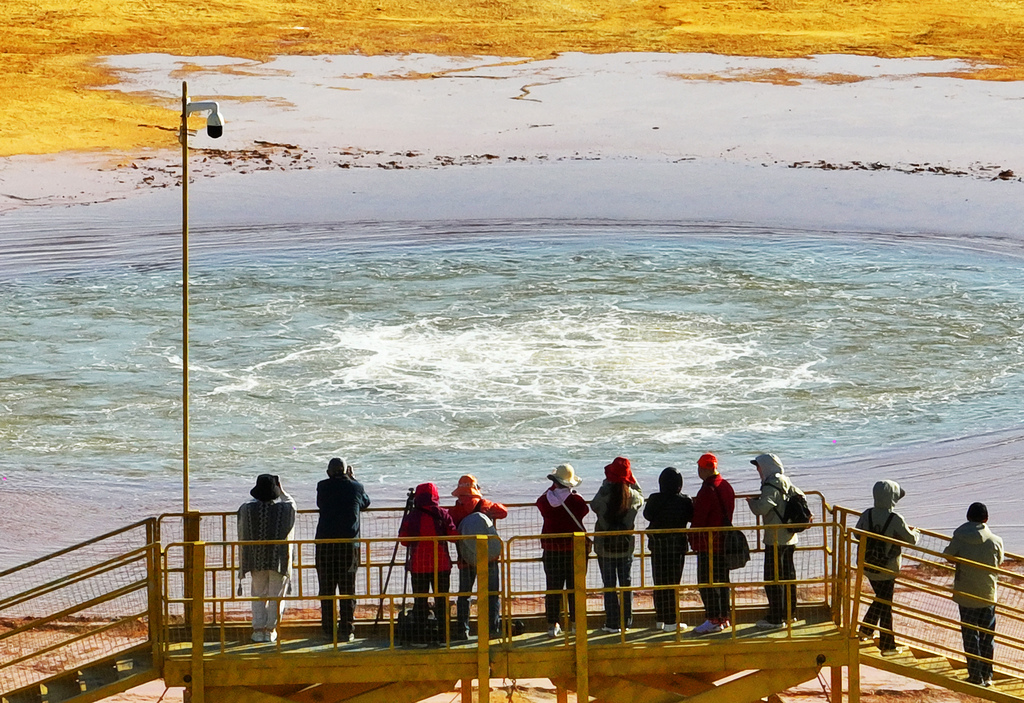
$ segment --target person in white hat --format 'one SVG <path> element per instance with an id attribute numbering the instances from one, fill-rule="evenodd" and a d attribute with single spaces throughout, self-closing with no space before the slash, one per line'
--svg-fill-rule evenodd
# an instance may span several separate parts
<path id="1" fill-rule="evenodd" d="M 557 466 L 547 477 L 552 483 L 550 488 L 535 502 L 543 517 L 542 535 L 568 535 L 579 532 L 587 532 L 582 521 L 590 510 L 585 499 L 573 489 L 581 483 L 572 466 L 568 463 Z M 563 590 L 568 596 L 569 620 L 575 620 L 573 550 L 573 542 L 571 536 L 541 538 L 542 558 L 546 579 L 545 613 L 548 625 L 548 634 L 553 637 L 561 635 L 561 603 Z"/>

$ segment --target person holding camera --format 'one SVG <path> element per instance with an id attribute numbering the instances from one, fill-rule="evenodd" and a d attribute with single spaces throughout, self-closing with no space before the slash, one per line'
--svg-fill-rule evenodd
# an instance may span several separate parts
<path id="1" fill-rule="evenodd" d="M 618 633 L 632 626 L 632 605 L 631 572 L 634 558 L 635 536 L 631 534 L 603 535 L 604 532 L 632 531 L 635 527 L 635 519 L 644 502 L 644 496 L 631 471 L 630 461 L 624 457 L 616 457 L 611 464 L 605 466 L 605 479 L 589 505 L 596 515 L 594 546 L 604 590 L 605 625 L 601 628 L 604 633 Z M 620 587 L 622 600 L 621 607 L 619 599 Z"/>
<path id="2" fill-rule="evenodd" d="M 370 501 L 361 483 L 355 479 L 353 466 L 336 457 L 329 460 L 327 471 L 328 478 L 318 482 L 316 503 L 319 515 L 315 536 L 315 540 L 346 540 L 316 544 L 315 559 L 321 602 L 321 625 L 326 636 L 333 638 L 333 625 L 335 618 L 335 594 L 355 596 L 356 576 L 361 557 L 360 534 L 360 513 L 369 507 Z M 355 599 L 343 599 L 338 602 L 338 641 L 345 642 L 354 640 Z"/>
<path id="3" fill-rule="evenodd" d="M 250 493 L 252 499 L 241 506 L 237 513 L 237 535 L 241 545 L 238 573 L 239 581 L 251 573 L 252 619 L 252 642 L 276 642 L 281 599 L 290 585 L 292 566 L 293 545 L 289 543 L 273 544 L 258 544 L 270 541 L 290 541 L 293 537 L 296 512 L 294 500 L 283 490 L 278 475 L 260 474 Z M 241 582 L 237 593 L 241 596 Z"/>

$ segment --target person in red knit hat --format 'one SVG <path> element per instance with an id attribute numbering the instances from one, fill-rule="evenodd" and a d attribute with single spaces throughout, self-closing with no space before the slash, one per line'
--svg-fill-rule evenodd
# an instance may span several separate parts
<path id="1" fill-rule="evenodd" d="M 730 627 L 730 588 L 716 584 L 729 584 L 729 573 L 723 555 L 724 539 L 714 530 L 692 533 L 690 543 L 697 555 L 698 584 L 702 584 L 699 590 L 705 609 L 706 621 L 693 631 L 699 635 L 716 633 Z M 712 453 L 706 453 L 698 459 L 698 475 L 703 483 L 693 502 L 692 528 L 713 528 L 731 525 L 734 509 L 735 495 L 731 485 L 719 474 L 717 458 Z"/>
<path id="2" fill-rule="evenodd" d="M 630 588 L 631 584 L 631 572 L 635 547 L 635 536 L 622 534 L 605 536 L 600 533 L 633 530 L 637 513 L 644 501 L 644 496 L 632 473 L 629 459 L 617 456 L 605 469 L 605 479 L 590 505 L 596 516 L 594 546 L 604 589 Z M 604 594 L 605 624 L 601 630 L 608 633 L 618 633 L 632 625 L 632 590 L 621 591 L 621 609 L 618 590 L 605 590 Z"/>

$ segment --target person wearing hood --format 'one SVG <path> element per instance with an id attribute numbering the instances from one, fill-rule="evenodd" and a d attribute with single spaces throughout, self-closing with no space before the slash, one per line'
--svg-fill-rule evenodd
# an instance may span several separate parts
<path id="1" fill-rule="evenodd" d="M 688 544 L 686 532 L 675 532 L 659 534 L 649 534 L 647 540 L 651 555 L 651 566 L 654 585 L 668 587 L 654 589 L 653 596 L 656 618 L 655 629 L 671 632 L 686 630 L 686 624 L 677 623 L 678 595 L 677 587 L 681 581 Z M 687 528 L 693 516 L 693 502 L 682 490 L 684 481 L 681 473 L 675 467 L 666 467 L 659 476 L 659 491 L 649 497 L 644 507 L 643 516 L 648 522 L 648 530 L 682 530 Z"/>
<path id="2" fill-rule="evenodd" d="M 448 541 L 442 539 L 420 540 L 408 540 L 417 537 L 447 537 L 459 534 L 448 510 L 440 506 L 438 489 L 434 483 L 423 483 L 414 488 L 412 509 L 404 517 L 399 530 L 399 537 L 407 548 L 406 569 L 410 576 L 411 587 L 414 594 L 425 594 L 434 591 L 434 610 L 441 632 L 448 636 L 449 602 L 446 594 L 450 591 L 451 560 Z M 430 613 L 427 597 L 415 597 L 412 613 L 413 620 L 418 623 L 426 623 Z"/>
<path id="3" fill-rule="evenodd" d="M 586 532 L 582 519 L 591 511 L 584 498 L 574 490 L 583 481 L 576 474 L 572 466 L 566 463 L 558 466 L 547 477 L 552 483 L 548 490 L 535 502 L 543 518 L 541 535 L 569 535 L 579 532 Z M 555 637 L 561 634 L 561 604 L 563 591 L 568 595 L 569 619 L 575 623 L 575 584 L 573 558 L 573 540 L 571 536 L 541 537 L 542 560 L 546 581 L 545 612 L 549 636 Z"/>
<path id="4" fill-rule="evenodd" d="M 783 628 L 796 612 L 797 600 L 797 588 L 795 583 L 784 585 L 778 581 L 796 581 L 796 571 L 794 557 L 798 539 L 796 533 L 790 532 L 785 526 L 783 517 L 788 499 L 801 492 L 785 474 L 781 460 L 775 454 L 765 453 L 750 461 L 756 467 L 761 480 L 760 496 L 747 498 L 748 506 L 753 514 L 760 517 L 765 526 L 764 535 L 765 546 L 763 575 L 768 606 L 767 616 L 755 624 L 758 629 L 771 630 Z"/>
<path id="5" fill-rule="evenodd" d="M 315 536 L 315 540 L 347 540 L 343 542 L 316 544 L 315 559 L 321 602 L 321 624 L 325 635 L 332 638 L 335 606 L 334 594 L 355 596 L 356 590 L 356 576 L 362 551 L 358 539 L 360 535 L 360 513 L 369 507 L 370 501 L 361 483 L 355 479 L 353 467 L 342 459 L 336 457 L 329 460 L 326 479 L 317 483 L 316 502 L 319 513 Z M 338 600 L 338 639 L 342 642 L 354 641 L 354 621 L 355 599 Z"/>
<path id="6" fill-rule="evenodd" d="M 886 542 L 889 548 L 884 562 L 876 565 L 865 564 L 864 572 L 876 596 L 865 615 L 859 631 L 860 637 L 865 640 L 872 639 L 876 625 L 879 632 L 878 648 L 884 656 L 889 656 L 902 651 L 896 646 L 892 616 L 892 602 L 896 578 L 900 570 L 901 560 L 901 548 L 897 545 Z M 913 545 L 917 543 L 921 533 L 916 529 L 908 526 L 903 516 L 895 512 L 895 504 L 907 494 L 895 481 L 883 480 L 873 484 L 873 507 L 863 512 L 856 525 L 856 529 L 867 532 L 871 532 Z M 861 550 L 865 552 L 867 539 L 861 541 Z"/>
<path id="7" fill-rule="evenodd" d="M 702 635 L 720 632 L 730 627 L 730 602 L 729 575 L 724 556 L 724 540 L 721 533 L 711 529 L 690 534 L 690 545 L 697 554 L 697 582 L 702 585 L 699 590 L 705 609 L 706 621 L 693 630 L 695 634 Z M 703 482 L 694 500 L 694 512 L 690 528 L 717 528 L 731 525 L 735 506 L 735 494 L 733 488 L 718 472 L 716 456 L 708 452 L 698 459 L 698 475 Z"/>
<path id="8" fill-rule="evenodd" d="M 997 600 L 997 573 L 993 570 L 1000 566 L 1004 558 L 1003 541 L 987 527 L 988 509 L 983 503 L 977 502 L 970 505 L 966 514 L 967 521 L 955 530 L 951 542 L 942 553 L 956 564 L 953 599 L 959 607 L 963 645 L 967 658 L 968 682 L 985 687 L 991 686 L 993 674 L 994 638 L 996 623 L 995 608 Z M 992 568 L 980 568 L 967 561 Z"/>
<path id="9" fill-rule="evenodd" d="M 612 531 L 632 531 L 635 527 L 635 520 L 638 511 L 644 502 L 643 494 L 632 473 L 629 459 L 617 456 L 605 469 L 605 479 L 590 505 L 596 516 L 594 547 L 604 589 L 630 588 L 632 567 L 635 548 L 635 535 L 605 535 L 600 533 Z M 627 629 L 632 625 L 632 590 L 621 591 L 622 602 L 620 610 L 619 591 L 605 590 L 604 601 L 606 621 L 601 630 L 608 633 L 619 633 L 623 627 Z"/>
<path id="10" fill-rule="evenodd" d="M 495 521 L 507 517 L 508 511 L 504 505 L 484 499 L 474 475 L 463 475 L 451 495 L 456 498 L 456 504 L 448 510 L 460 534 L 497 534 L 493 527 Z M 468 541 L 460 541 L 457 550 L 458 557 L 459 593 L 456 603 L 457 624 L 452 639 L 465 640 L 469 638 L 470 602 L 469 592 L 473 589 L 477 576 L 477 564 L 463 557 L 462 551 L 476 549 L 476 543 Z M 489 599 L 488 625 L 491 636 L 497 636 L 500 631 L 500 606 L 498 594 L 500 587 L 500 574 L 498 558 L 487 563 Z M 484 631 L 478 626 L 478 636 Z"/>
<path id="11" fill-rule="evenodd" d="M 282 489 L 279 477 L 271 474 L 260 474 L 250 492 L 252 499 L 242 505 L 237 512 L 237 535 L 241 545 L 238 573 L 239 581 L 251 573 L 252 619 L 252 642 L 275 642 L 282 598 L 290 587 L 293 550 L 293 544 L 246 544 L 246 542 L 289 541 L 293 538 L 296 511 L 294 500 Z M 241 583 L 237 593 L 241 596 Z"/>

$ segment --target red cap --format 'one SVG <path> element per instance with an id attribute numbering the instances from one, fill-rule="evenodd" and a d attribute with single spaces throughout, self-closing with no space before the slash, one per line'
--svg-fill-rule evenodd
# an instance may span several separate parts
<path id="1" fill-rule="evenodd" d="M 623 483 L 636 485 L 636 481 L 631 471 L 630 463 L 628 459 L 623 457 L 616 457 L 613 462 L 605 467 L 605 476 L 608 481 L 614 483 Z"/>
<path id="2" fill-rule="evenodd" d="M 717 471 L 717 460 L 716 456 L 710 453 L 704 453 L 698 460 L 698 468 L 708 470 Z"/>

